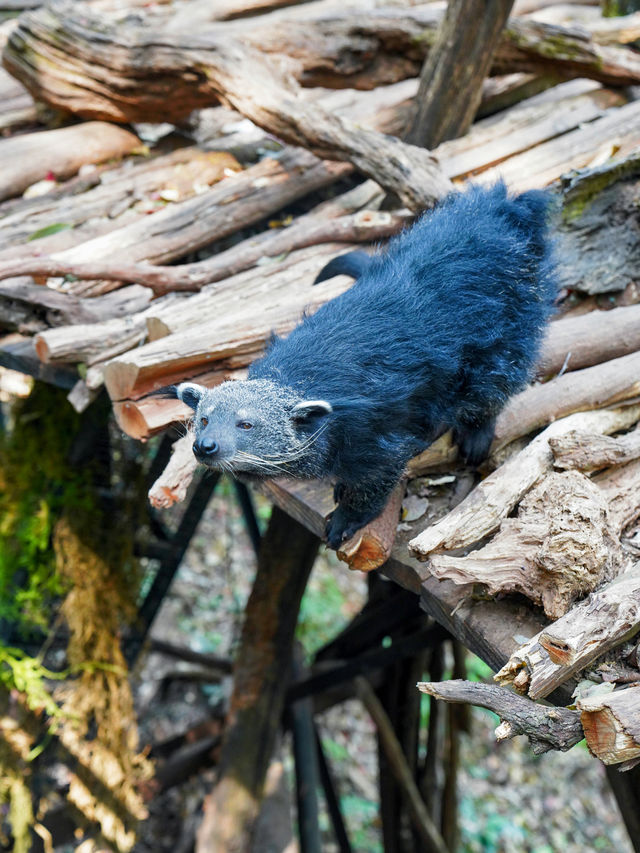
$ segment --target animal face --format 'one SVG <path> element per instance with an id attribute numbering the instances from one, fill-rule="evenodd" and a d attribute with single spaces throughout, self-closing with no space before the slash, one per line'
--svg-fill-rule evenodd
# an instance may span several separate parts
<path id="1" fill-rule="evenodd" d="M 312 448 L 317 452 L 323 445 L 318 441 L 328 425 L 327 417 L 332 411 L 330 404 L 321 400 L 312 401 L 299 399 L 292 391 L 267 380 L 248 380 L 226 383 L 211 390 L 192 383 L 183 383 L 174 389 L 177 397 L 194 409 L 194 453 L 197 459 L 208 467 L 233 473 L 246 473 L 264 477 L 283 475 L 303 476 L 307 474 L 308 458 Z"/>

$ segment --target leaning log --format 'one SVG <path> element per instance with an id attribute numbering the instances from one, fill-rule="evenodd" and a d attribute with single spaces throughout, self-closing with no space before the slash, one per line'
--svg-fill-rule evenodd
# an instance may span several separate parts
<path id="1" fill-rule="evenodd" d="M 593 432 L 611 433 L 631 427 L 640 417 L 640 405 L 632 405 L 625 408 L 578 413 L 554 422 L 523 449 L 486 478 L 453 510 L 437 523 L 427 528 L 409 543 L 410 551 L 420 559 L 426 559 L 433 551 L 450 550 L 469 546 L 497 530 L 500 524 L 535 483 L 553 468 L 553 455 L 549 446 L 549 438 L 579 428 L 587 428 Z"/>
<path id="2" fill-rule="evenodd" d="M 198 463 L 193 453 L 193 435 L 187 434 L 174 443 L 171 456 L 169 462 L 163 471 L 150 488 L 148 494 L 149 501 L 155 508 L 166 508 L 184 500 L 189 486 L 197 468 Z"/>

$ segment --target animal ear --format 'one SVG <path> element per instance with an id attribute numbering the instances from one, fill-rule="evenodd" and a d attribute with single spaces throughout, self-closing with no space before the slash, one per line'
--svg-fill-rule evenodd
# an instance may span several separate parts
<path id="1" fill-rule="evenodd" d="M 297 404 L 292 411 L 292 419 L 296 422 L 304 423 L 314 417 L 327 415 L 334 411 L 330 403 L 324 400 L 304 400 Z"/>
<path id="2" fill-rule="evenodd" d="M 192 409 L 196 410 L 202 396 L 207 389 L 203 386 L 193 383 L 185 382 L 173 387 L 175 390 L 175 396 Z"/>

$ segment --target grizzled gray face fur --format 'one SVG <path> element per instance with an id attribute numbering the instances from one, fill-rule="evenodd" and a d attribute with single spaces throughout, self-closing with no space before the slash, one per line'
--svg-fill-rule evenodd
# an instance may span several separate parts
<path id="1" fill-rule="evenodd" d="M 175 387 L 175 395 L 194 410 L 194 454 L 199 461 L 213 469 L 264 477 L 281 476 L 309 477 L 318 476 L 326 464 L 327 438 L 325 434 L 332 408 L 328 402 L 321 400 L 303 400 L 291 390 L 268 380 L 229 381 L 211 390 L 193 383 L 183 383 Z"/>

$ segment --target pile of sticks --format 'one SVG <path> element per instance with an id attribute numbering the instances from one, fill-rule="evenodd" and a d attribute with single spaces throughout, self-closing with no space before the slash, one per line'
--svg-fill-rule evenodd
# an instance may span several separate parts
<path id="1" fill-rule="evenodd" d="M 640 295 L 634 283 L 638 265 L 636 196 L 640 179 L 640 105 L 629 86 L 640 84 L 640 58 L 625 45 L 639 37 L 640 16 L 603 20 L 589 7 L 519 2 L 497 42 L 475 122 L 466 134 L 427 150 L 397 139 L 410 122 L 419 69 L 433 46 L 443 13 L 440 3 L 335 3 L 321 0 L 276 10 L 280 2 L 259 2 L 260 16 L 236 18 L 248 3 L 215 4 L 219 21 L 206 3 L 183 8 L 167 5 L 123 29 L 114 5 L 59 1 L 23 14 L 9 34 L 2 61 L 27 90 L 5 75 L 0 84 L 13 97 L 0 121 L 4 133 L 22 132 L 0 142 L 0 320 L 0 350 L 69 370 L 75 381 L 69 398 L 80 409 L 105 387 L 122 430 L 143 440 L 188 416 L 183 405 L 149 395 L 159 387 L 188 378 L 210 386 L 242 374 L 273 331 L 287 333 L 300 317 L 351 285 L 344 277 L 310 289 L 316 273 L 336 252 L 386 239 L 456 186 L 470 179 L 489 184 L 502 176 L 513 191 L 551 185 L 560 200 L 556 228 L 565 299 L 545 341 L 537 382 L 511 402 L 499 419 L 492 456 L 497 469 L 445 518 L 415 535 L 410 547 L 435 576 L 495 593 L 520 593 L 542 607 L 552 624 L 517 652 L 497 677 L 534 699 L 545 697 L 614 648 L 620 649 L 612 682 L 639 677 L 635 647 L 624 646 L 640 624 L 640 577 L 635 540 L 640 443 L 632 429 L 640 419 Z M 639 686 L 579 698 L 580 720 L 594 752 L 610 763 L 640 758 Z M 194 467 L 188 439 L 182 439 L 150 498 L 163 507 L 183 498 Z M 26 90 L 48 107 L 89 121 L 55 130 L 21 131 L 38 120 Z M 456 462 L 456 449 L 446 435 L 412 463 L 410 477 Z M 144 145 L 142 122 L 168 122 L 200 142 Z M 268 220 L 320 190 L 330 198 L 292 219 Z M 554 742 L 566 744 L 583 731 L 569 716 L 570 736 Z M 401 493 L 389 511 L 394 533 Z M 133 122 L 138 135 L 112 122 Z M 502 734 L 516 732 L 513 714 Z"/>

